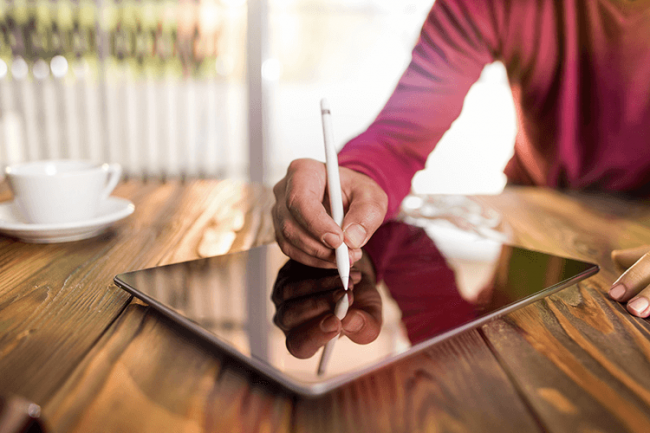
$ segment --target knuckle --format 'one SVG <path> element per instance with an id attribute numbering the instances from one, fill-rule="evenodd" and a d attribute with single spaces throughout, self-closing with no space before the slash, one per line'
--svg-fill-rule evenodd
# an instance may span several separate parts
<path id="1" fill-rule="evenodd" d="M 295 231 L 293 224 L 290 220 L 285 219 L 279 222 L 279 232 L 281 236 L 285 239 L 289 240 L 293 239 Z"/>
<path id="2" fill-rule="evenodd" d="M 296 159 L 293 159 L 289 164 L 287 172 L 289 173 L 297 171 L 301 165 L 300 160 Z"/>
<path id="3" fill-rule="evenodd" d="M 290 315 L 286 306 L 287 305 L 280 305 L 278 308 L 274 318 L 276 325 L 281 329 L 285 331 L 291 329 L 291 324 Z"/>
<path id="4" fill-rule="evenodd" d="M 277 205 L 272 208 L 271 213 L 273 225 L 276 233 L 280 232 L 283 226 L 291 223 L 291 219 L 287 217 L 284 211 L 280 205 Z"/>
<path id="5" fill-rule="evenodd" d="M 283 195 L 285 188 L 285 183 L 284 179 L 274 185 L 273 190 L 273 192 L 276 198 L 277 199 Z"/>
<path id="6" fill-rule="evenodd" d="M 286 199 L 286 205 L 289 210 L 292 214 L 299 213 L 301 208 L 301 193 L 293 189 L 288 192 Z"/>
<path id="7" fill-rule="evenodd" d="M 271 209 L 271 212 L 272 220 L 275 224 L 282 219 L 281 214 L 279 203 L 276 202 Z"/>
<path id="8" fill-rule="evenodd" d="M 275 238 L 276 242 L 280 248 L 282 252 L 283 253 L 288 256 L 286 249 L 285 243 L 283 238 L 280 237 L 276 231 L 275 236 Z"/>
<path id="9" fill-rule="evenodd" d="M 294 172 L 299 171 L 302 169 L 306 168 L 310 160 L 305 158 L 298 158 L 300 159 L 295 159 L 291 161 L 288 168 L 288 172 Z"/>
<path id="10" fill-rule="evenodd" d="M 277 324 L 276 319 L 277 315 L 277 311 L 280 307 L 283 301 L 281 297 L 279 292 L 279 288 L 275 287 L 271 295 L 271 300 L 275 306 L 276 308 L 276 313 L 273 318 L 273 323 Z"/>
<path id="11" fill-rule="evenodd" d="M 323 306 L 324 300 L 320 296 L 316 296 L 307 299 L 303 306 L 304 310 L 314 313 L 319 313 L 326 310 Z M 329 305 L 329 301 L 325 301 L 326 304 Z"/>
<path id="12" fill-rule="evenodd" d="M 285 297 L 286 289 L 285 289 L 289 284 L 286 277 L 279 277 L 275 281 L 271 295 L 271 299 L 274 304 L 276 308 L 276 316 L 279 309 L 280 309 L 287 298 Z M 275 316 L 274 318 L 274 324 L 275 322 Z"/>
<path id="13" fill-rule="evenodd" d="M 284 302 L 289 299 L 291 299 L 293 290 L 292 289 L 289 284 L 285 284 L 280 287 L 278 287 L 277 294 L 277 298 L 280 302 Z"/>
<path id="14" fill-rule="evenodd" d="M 320 248 L 310 245 L 305 245 L 304 248 L 305 252 L 310 256 L 318 259 L 325 260 L 329 259 L 333 252 L 333 251 L 328 249 L 324 247 Z"/>
<path id="15" fill-rule="evenodd" d="M 381 190 L 377 197 L 373 199 L 371 208 L 371 212 L 375 213 L 375 217 L 381 216 L 383 219 L 383 214 L 385 213 L 388 206 L 388 197 L 385 191 Z"/>
<path id="16" fill-rule="evenodd" d="M 368 211 L 366 215 L 367 220 L 372 222 L 372 226 L 378 225 L 382 221 L 384 216 L 385 210 L 380 207 L 376 205 L 372 205 L 374 206 L 369 207 Z"/>
<path id="17" fill-rule="evenodd" d="M 283 237 L 277 232 L 276 231 L 275 238 L 277 243 L 281 250 L 286 256 L 290 256 L 290 247 L 289 245 Z"/>
<path id="18" fill-rule="evenodd" d="M 282 329 L 280 325 L 278 312 L 276 310 L 276 314 L 274 314 L 273 319 L 273 323 L 277 326 L 282 330 Z"/>
<path id="19" fill-rule="evenodd" d="M 332 253 L 328 250 L 324 251 L 319 249 L 313 249 L 313 250 L 310 255 L 317 258 L 322 260 L 326 260 L 329 259 Z"/>
<path id="20" fill-rule="evenodd" d="M 296 257 L 295 251 L 294 247 L 279 233 L 277 231 L 275 237 L 278 245 L 283 254 L 288 257 L 295 259 Z"/>

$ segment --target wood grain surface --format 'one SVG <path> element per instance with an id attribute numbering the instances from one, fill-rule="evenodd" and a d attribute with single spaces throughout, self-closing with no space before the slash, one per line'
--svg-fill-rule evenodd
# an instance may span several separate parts
<path id="1" fill-rule="evenodd" d="M 424 352 L 390 366 L 320 399 L 297 401 L 296 406 L 296 432 L 360 431 L 365 432 L 421 432 L 456 431 L 533 432 L 542 431 L 476 330 L 469 331 L 452 340 L 441 343 Z"/>
<path id="2" fill-rule="evenodd" d="M 482 331 L 509 375 L 541 420 L 545 430 L 556 432 L 597 431 L 622 432 L 627 431 L 650 432 L 650 328 L 647 321 L 630 316 L 619 303 L 605 295 L 620 272 L 609 257 L 612 250 L 650 243 L 649 208 L 637 202 L 599 194 L 564 195 L 550 190 L 510 188 L 498 196 L 482 197 L 477 200 L 498 210 L 512 229 L 514 243 L 527 247 L 595 262 L 601 266 L 600 274 L 483 327 Z"/>
<path id="3" fill-rule="evenodd" d="M 508 187 L 502 195 L 473 197 L 473 201 L 500 216 L 504 233 L 517 245 L 594 262 L 601 266 L 601 273 L 534 304 L 408 358 L 319 398 L 302 398 L 283 391 L 197 339 L 112 284 L 114 274 L 245 249 L 274 241 L 270 212 L 274 200 L 269 188 L 227 181 L 147 182 L 133 180 L 120 185 L 114 194 L 134 201 L 137 211 L 97 238 L 64 244 L 33 245 L 0 236 L 0 394 L 19 394 L 41 405 L 49 430 L 56 432 L 470 432 L 650 432 L 650 330 L 647 321 L 631 317 L 620 304 L 609 299 L 605 293 L 619 273 L 610 258 L 611 249 L 650 244 L 650 207 L 647 203 L 596 194 L 565 194 L 543 189 Z"/>
<path id="4" fill-rule="evenodd" d="M 136 303 L 132 303 L 92 350 L 59 391 L 44 408 L 54 431 L 69 432 L 168 432 L 236 431 L 286 431 L 290 422 L 291 400 L 289 396 L 274 392 L 272 388 L 252 383 L 242 369 L 229 366 L 218 351 L 205 345 L 159 315 Z"/>
<path id="5" fill-rule="evenodd" d="M 164 183 L 131 181 L 119 186 L 114 195 L 130 199 L 136 206 L 136 212 L 97 238 L 75 242 L 47 245 L 28 244 L 8 238 L 0 238 L 0 350 L 0 392 L 19 395 L 45 406 L 54 393 L 74 371 L 84 357 L 129 303 L 131 297 L 112 283 L 113 277 L 121 272 L 201 257 L 206 249 L 218 248 L 230 251 L 272 241 L 272 230 L 268 229 L 268 210 L 272 202 L 267 190 L 262 187 L 231 182 L 199 181 L 188 184 L 177 182 Z M 218 226 L 208 240 L 197 234 Z M 237 223 L 221 222 L 231 214 L 239 215 Z"/>

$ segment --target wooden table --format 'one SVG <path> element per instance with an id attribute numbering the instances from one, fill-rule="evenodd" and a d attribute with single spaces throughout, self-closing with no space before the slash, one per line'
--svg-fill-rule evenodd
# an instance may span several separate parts
<path id="1" fill-rule="evenodd" d="M 473 201 L 500 212 L 515 244 L 599 263 L 602 269 L 598 275 L 474 331 L 470 331 L 343 388 L 317 399 L 302 399 L 255 380 L 235 363 L 224 362 L 218 351 L 193 338 L 112 284 L 116 273 L 238 250 L 274 241 L 269 211 L 274 201 L 268 188 L 226 181 L 152 182 L 128 181 L 117 188 L 115 195 L 133 200 L 137 211 L 97 238 L 64 244 L 34 245 L 0 237 L 0 393 L 21 395 L 40 405 L 50 431 L 59 432 L 289 432 L 410 432 L 414 431 L 583 432 L 650 432 L 650 328 L 645 320 L 632 317 L 604 294 L 618 274 L 609 256 L 611 249 L 650 243 L 650 205 L 601 195 L 565 195 L 545 189 L 509 188 L 499 196 L 472 197 Z"/>

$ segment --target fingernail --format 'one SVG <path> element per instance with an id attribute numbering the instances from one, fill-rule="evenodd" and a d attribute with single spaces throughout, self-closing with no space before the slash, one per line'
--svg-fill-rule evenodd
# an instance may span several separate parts
<path id="1" fill-rule="evenodd" d="M 637 315 L 641 315 L 647 308 L 649 304 L 648 300 L 644 297 L 639 297 L 634 299 L 628 303 L 628 308 L 632 309 Z"/>
<path id="2" fill-rule="evenodd" d="M 322 241 L 323 243 L 330 248 L 334 249 L 335 248 L 339 245 L 340 245 L 341 241 L 339 236 L 333 233 L 327 233 L 323 236 Z"/>
<path id="3" fill-rule="evenodd" d="M 356 313 L 351 318 L 344 328 L 347 332 L 353 333 L 357 332 L 362 329 L 365 323 L 365 320 L 362 314 Z"/>
<path id="4" fill-rule="evenodd" d="M 336 331 L 338 328 L 338 319 L 333 315 L 329 315 L 322 320 L 320 324 L 320 328 L 323 332 L 328 333 Z"/>
<path id="5" fill-rule="evenodd" d="M 624 286 L 622 285 L 616 285 L 609 291 L 609 295 L 612 299 L 619 300 L 623 297 L 626 291 Z"/>
<path id="6" fill-rule="evenodd" d="M 367 233 L 364 227 L 359 224 L 354 224 L 350 226 L 345 230 L 345 235 L 352 245 L 348 246 L 355 248 L 361 248 L 362 245 L 366 238 Z"/>

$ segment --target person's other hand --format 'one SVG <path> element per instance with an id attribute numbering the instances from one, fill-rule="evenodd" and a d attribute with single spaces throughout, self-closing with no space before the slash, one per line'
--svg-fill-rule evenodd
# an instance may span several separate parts
<path id="1" fill-rule="evenodd" d="M 361 258 L 361 248 L 383 221 L 387 211 L 388 200 L 386 194 L 375 181 L 365 175 L 343 167 L 339 168 L 345 217 L 341 229 L 329 215 L 329 198 L 326 192 L 327 181 L 325 163 L 310 159 L 298 159 L 291 163 L 285 177 L 274 186 L 276 201 L 272 213 L 276 239 L 284 254 L 297 261 L 310 266 L 324 268 L 336 268 L 334 249 L 344 242 L 350 249 L 350 258 L 353 263 Z"/>
<path id="2" fill-rule="evenodd" d="M 361 267 L 352 268 L 350 279 L 350 290 L 344 291 L 339 275 L 334 271 L 313 268 L 291 260 L 280 270 L 273 289 L 272 299 L 276 307 L 274 322 L 285 334 L 287 348 L 292 355 L 300 359 L 311 358 L 318 350 L 340 334 L 345 335 L 356 344 L 367 344 L 375 340 L 379 334 L 382 323 L 382 301 L 375 284 L 374 272 L 368 258 L 362 258 L 358 263 Z M 350 296 L 350 306 L 344 320 L 339 320 L 333 313 L 335 304 L 343 296 Z"/>
<path id="3" fill-rule="evenodd" d="M 612 259 L 617 265 L 626 270 L 613 284 L 609 292 L 610 297 L 616 301 L 627 302 L 627 310 L 635 316 L 646 318 L 650 315 L 650 244 L 638 247 L 622 250 L 614 250 L 612 253 Z"/>

